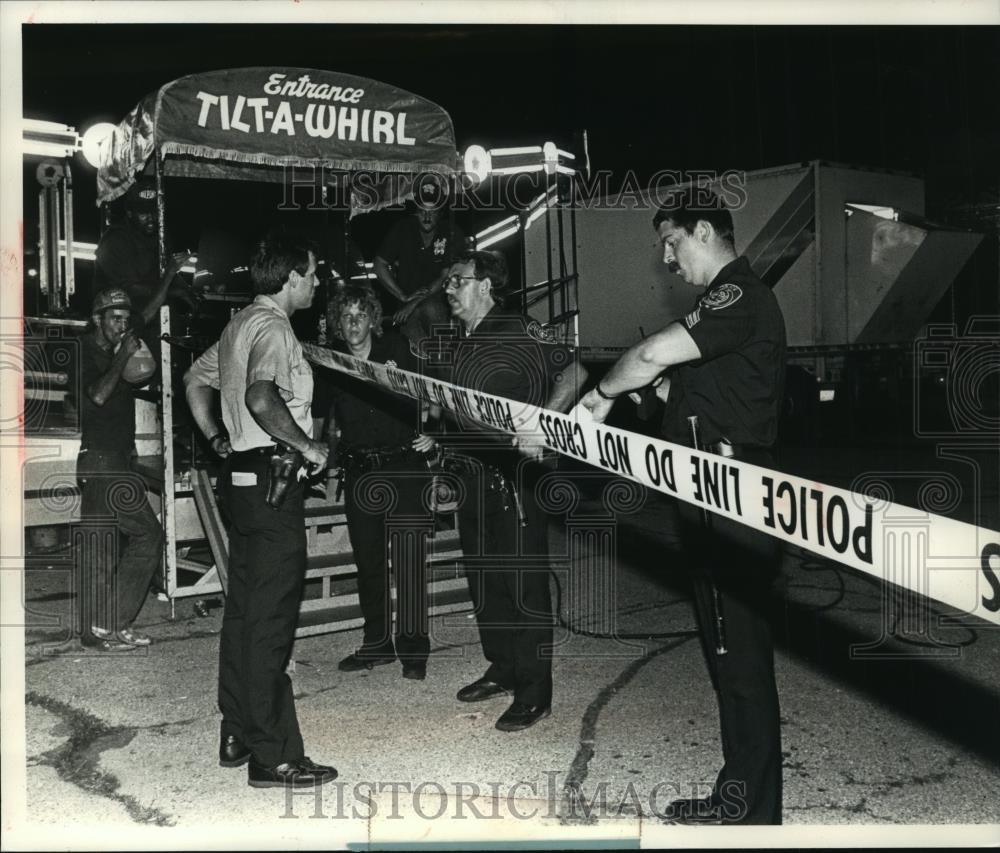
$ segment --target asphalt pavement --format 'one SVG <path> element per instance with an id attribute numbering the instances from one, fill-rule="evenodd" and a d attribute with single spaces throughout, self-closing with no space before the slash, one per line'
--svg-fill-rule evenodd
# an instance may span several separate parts
<path id="1" fill-rule="evenodd" d="M 339 769 L 339 780 L 315 792 L 252 789 L 244 769 L 221 769 L 216 762 L 219 718 L 215 698 L 220 607 L 199 616 L 192 598 L 171 605 L 151 594 L 136 625 L 155 638 L 149 649 L 100 654 L 83 649 L 66 629 L 72 601 L 63 554 L 37 555 L 26 572 L 24 802 L 27 827 L 6 838 L 6 847 L 123 848 L 367 847 L 540 845 L 613 847 L 847 843 L 1000 843 L 1000 632 L 985 625 L 901 624 L 898 594 L 856 573 L 789 550 L 775 601 L 776 670 L 782 709 L 785 826 L 780 829 L 666 827 L 657 815 L 671 798 L 706 792 L 721 763 L 716 703 L 694 627 L 684 560 L 660 499 L 648 495 L 609 517 L 605 502 L 594 493 L 571 513 L 607 537 L 573 537 L 557 524 L 550 530 L 560 622 L 556 631 L 553 714 L 525 732 L 506 734 L 493 729 L 507 702 L 458 703 L 454 693 L 485 670 L 471 612 L 459 612 L 432 619 L 432 651 L 426 681 L 403 680 L 398 663 L 345 675 L 335 665 L 361 641 L 357 630 L 300 639 L 290 667 L 308 756 Z M 15 757 L 21 745 L 8 739 L 3 750 Z"/>

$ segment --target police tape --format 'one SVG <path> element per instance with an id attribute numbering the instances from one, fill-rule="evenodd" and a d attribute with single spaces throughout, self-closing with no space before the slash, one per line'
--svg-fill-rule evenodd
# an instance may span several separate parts
<path id="1" fill-rule="evenodd" d="M 437 379 L 304 343 L 305 356 L 315 364 L 339 371 L 408 397 L 437 405 L 458 416 L 554 451 L 686 502 L 991 623 L 1000 625 L 1000 533 L 880 498 L 808 480 L 735 459 L 727 458 L 594 422 L 585 408 L 579 406 L 568 415 L 461 387 Z"/>

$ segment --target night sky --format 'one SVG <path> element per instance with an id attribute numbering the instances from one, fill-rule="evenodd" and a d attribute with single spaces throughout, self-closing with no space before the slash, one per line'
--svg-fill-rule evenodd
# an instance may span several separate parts
<path id="1" fill-rule="evenodd" d="M 31 25 L 23 27 L 24 115 L 58 120 L 82 129 L 97 120 L 119 121 L 145 94 L 182 75 L 226 67 L 280 65 L 322 68 L 370 77 L 407 89 L 443 106 L 453 117 L 459 149 L 477 141 L 491 147 L 553 140 L 571 142 L 574 131 L 588 129 L 592 166 L 647 175 L 659 169 L 753 169 L 815 159 L 912 172 L 927 177 L 929 205 L 941 209 L 996 195 L 1000 158 L 1000 29 L 981 27 L 833 27 L 383 26 Z"/>
<path id="2" fill-rule="evenodd" d="M 56 120 L 83 130 L 95 121 L 120 121 L 144 95 L 183 75 L 229 67 L 283 65 L 327 69 L 368 77 L 406 89 L 443 106 L 453 118 L 459 151 L 473 143 L 494 147 L 555 141 L 578 152 L 579 131 L 587 130 L 592 168 L 611 170 L 619 181 L 631 169 L 641 181 L 660 169 L 754 169 L 817 159 L 912 173 L 925 178 L 928 218 L 985 231 L 995 228 L 1000 173 L 1000 27 L 944 27 L 493 26 L 399 25 L 43 25 L 22 27 L 24 115 Z M 79 159 L 75 177 L 77 239 L 97 240 L 93 172 Z M 25 161 L 26 242 L 34 241 L 30 211 L 36 206 L 35 161 Z M 992 202 L 992 218 L 982 219 Z"/>

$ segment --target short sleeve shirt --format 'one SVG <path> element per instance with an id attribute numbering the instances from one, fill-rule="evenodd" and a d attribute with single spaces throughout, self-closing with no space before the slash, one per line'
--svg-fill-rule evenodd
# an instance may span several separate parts
<path id="1" fill-rule="evenodd" d="M 470 335 L 464 336 L 459 332 L 435 358 L 442 364 L 437 371 L 441 379 L 466 389 L 483 392 L 535 406 L 544 406 L 551 395 L 557 380 L 575 367 L 574 353 L 566 346 L 549 340 L 537 322 L 516 313 L 507 313 L 497 305 L 483 318 Z M 470 432 L 467 442 L 460 436 L 448 439 L 454 445 L 483 443 Z M 519 410 L 512 407 L 512 413 L 517 419 Z"/>
<path id="2" fill-rule="evenodd" d="M 419 431 L 419 408 L 416 401 L 336 371 L 325 371 L 324 381 L 329 381 L 334 421 L 340 432 L 339 447 L 344 449 L 401 447 L 409 444 Z M 419 372 L 416 359 L 410 349 L 408 341 L 397 332 L 388 329 L 382 337 L 373 337 L 368 361 L 389 364 L 411 372 Z M 350 353 L 344 341 L 336 341 L 332 348 L 340 352 Z"/>
<path id="3" fill-rule="evenodd" d="M 81 448 L 119 452 L 130 455 L 135 445 L 135 400 L 130 384 L 121 378 L 103 405 L 98 407 L 89 397 L 86 390 L 108 371 L 114 354 L 100 347 L 92 333 L 81 336 L 80 380 Z"/>
<path id="4" fill-rule="evenodd" d="M 665 438 L 686 443 L 690 437 L 688 415 L 698 415 L 700 441 L 708 443 L 724 439 L 734 443 L 763 447 L 772 446 L 776 438 L 784 387 L 786 340 L 784 321 L 774 294 L 753 272 L 746 257 L 739 257 L 723 268 L 681 322 L 700 349 L 701 358 L 674 369 L 663 425 Z"/>
<path id="5" fill-rule="evenodd" d="M 222 416 L 234 451 L 245 451 L 274 444 L 274 440 L 257 422 L 246 406 L 245 397 L 247 388 L 257 381 L 270 381 L 275 384 L 294 421 L 308 435 L 312 435 L 312 419 L 310 411 L 313 389 L 312 371 L 292 330 L 287 314 L 267 295 L 258 295 L 252 304 L 238 313 L 225 328 L 219 341 L 197 359 L 189 373 L 190 381 L 220 389 L 221 394 Z"/>
<path id="6" fill-rule="evenodd" d="M 398 286 L 407 295 L 434 282 L 451 263 L 454 256 L 464 248 L 465 236 L 457 226 L 449 230 L 449 223 L 444 216 L 438 225 L 428 246 L 424 247 L 420 231 L 420 224 L 415 216 L 409 215 L 394 224 L 380 245 L 377 255 L 390 264 L 393 268 Z"/>

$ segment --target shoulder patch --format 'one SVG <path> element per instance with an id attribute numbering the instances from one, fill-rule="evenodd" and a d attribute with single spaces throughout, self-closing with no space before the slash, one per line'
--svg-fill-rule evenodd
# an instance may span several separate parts
<path id="1" fill-rule="evenodd" d="M 534 340 L 544 343 L 552 344 L 557 342 L 557 335 L 554 328 L 545 328 L 538 320 L 532 320 L 527 323 L 526 330 L 527 334 Z"/>
<path id="2" fill-rule="evenodd" d="M 685 316 L 684 321 L 685 326 L 689 330 L 700 322 L 701 316 L 701 308 L 699 307 L 692 312 Z"/>
<path id="3" fill-rule="evenodd" d="M 743 291 L 738 285 L 730 283 L 726 283 L 705 294 L 698 302 L 701 306 L 711 310 L 720 310 L 736 303 L 743 296 Z"/>

